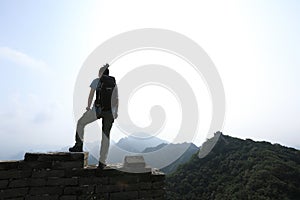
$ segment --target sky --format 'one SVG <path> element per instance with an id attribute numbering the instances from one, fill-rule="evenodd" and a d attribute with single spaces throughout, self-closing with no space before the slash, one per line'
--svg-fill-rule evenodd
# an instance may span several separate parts
<path id="1" fill-rule="evenodd" d="M 134 0 L 124 1 L 78 1 L 65 0 L 59 1 L 34 1 L 0 0 L 0 92 L 0 159 L 8 159 L 21 151 L 33 150 L 37 151 L 59 149 L 73 144 L 76 120 L 73 113 L 73 93 L 77 77 L 83 63 L 93 50 L 111 37 L 130 30 L 145 28 L 158 28 L 171 30 L 183 34 L 199 44 L 213 61 L 223 82 L 226 99 L 226 117 L 222 131 L 227 135 L 242 138 L 250 138 L 254 140 L 264 140 L 300 149 L 300 126 L 298 122 L 300 118 L 299 72 L 300 32 L 299 17 L 300 3 L 295 0 L 282 1 L 278 0 L 210 1 L 155 0 L 149 1 Z M 129 106 L 129 113 L 135 123 L 143 126 L 149 123 L 149 109 L 151 105 L 150 97 L 159 94 L 160 99 L 155 98 L 155 103 L 165 106 L 169 122 L 162 137 L 169 140 L 173 138 L 180 120 L 180 106 L 176 105 L 177 101 L 170 93 L 157 86 L 153 86 L 137 92 Z M 168 64 L 180 71 L 178 58 L 159 52 L 147 51 L 126 56 L 111 66 L 111 73 L 119 80 L 130 67 L 149 63 Z M 203 81 L 187 74 L 187 80 L 198 81 L 201 92 L 197 93 L 201 110 L 200 114 L 203 122 L 199 128 L 199 135 L 195 137 L 194 144 L 201 145 L 210 122 L 211 114 L 211 103 Z M 116 141 L 124 136 L 114 127 L 111 133 L 112 139 Z M 141 103 L 144 97 L 148 98 L 145 105 Z M 123 71 L 116 66 L 124 66 Z M 90 85 L 86 85 L 87 93 Z M 83 112 L 86 105 L 82 105 Z"/>

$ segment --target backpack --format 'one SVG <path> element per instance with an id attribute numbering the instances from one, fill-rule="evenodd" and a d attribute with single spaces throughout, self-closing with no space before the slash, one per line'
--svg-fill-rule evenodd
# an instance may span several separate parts
<path id="1" fill-rule="evenodd" d="M 100 79 L 97 86 L 96 93 L 96 97 L 95 104 L 96 110 L 104 111 L 111 111 L 112 99 L 114 89 L 116 85 L 116 82 L 114 77 L 106 75 L 103 75 Z M 99 120 L 100 116 L 100 114 L 98 111 L 97 113 L 97 117 Z"/>

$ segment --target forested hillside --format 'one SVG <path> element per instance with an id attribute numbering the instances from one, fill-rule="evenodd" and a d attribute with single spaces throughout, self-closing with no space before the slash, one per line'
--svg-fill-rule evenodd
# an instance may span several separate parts
<path id="1" fill-rule="evenodd" d="M 300 200 L 300 151 L 295 149 L 282 146 L 278 144 L 272 144 L 268 142 L 256 142 L 249 139 L 243 140 L 223 135 L 221 135 L 213 149 L 206 157 L 199 159 L 198 154 L 194 154 L 190 161 L 185 164 L 180 166 L 173 174 L 167 176 L 167 199 L 200 199 L 204 200 L 209 199 L 235 199 L 239 200 L 244 199 L 296 199 Z"/>

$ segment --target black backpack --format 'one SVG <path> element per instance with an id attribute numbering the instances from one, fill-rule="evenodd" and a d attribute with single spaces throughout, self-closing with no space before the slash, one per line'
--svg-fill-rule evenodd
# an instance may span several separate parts
<path id="1" fill-rule="evenodd" d="M 114 77 L 106 75 L 103 75 L 100 79 L 97 86 L 96 93 L 96 97 L 95 104 L 96 110 L 100 110 L 98 109 L 101 108 L 101 111 L 111 111 L 112 99 L 114 89 L 116 85 L 116 82 Z M 99 119 L 98 113 L 97 116 Z"/>

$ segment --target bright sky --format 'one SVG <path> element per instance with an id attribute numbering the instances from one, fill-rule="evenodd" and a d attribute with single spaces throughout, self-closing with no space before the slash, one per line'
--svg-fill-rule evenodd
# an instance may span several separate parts
<path id="1" fill-rule="evenodd" d="M 242 138 L 250 138 L 256 140 L 264 140 L 300 148 L 300 126 L 298 122 L 300 115 L 299 73 L 300 31 L 299 18 L 300 4 L 297 0 L 283 1 L 268 0 L 264 1 L 198 1 L 153 0 L 149 1 L 134 0 L 124 1 L 75 1 L 71 0 L 55 1 L 31 1 L 1 0 L 0 5 L 0 74 L 1 78 L 0 117 L 0 158 L 5 158 L 24 150 L 33 149 L 39 150 L 64 147 L 73 144 L 75 125 L 75 120 L 73 116 L 73 92 L 76 79 L 82 64 L 91 52 L 104 41 L 123 32 L 141 28 L 160 28 L 172 30 L 185 35 L 198 43 L 208 54 L 215 64 L 223 81 L 226 98 L 226 119 L 223 129 L 224 134 Z M 148 124 L 147 117 L 142 116 L 139 101 L 147 93 L 158 91 L 163 98 L 161 104 L 165 106 L 174 123 L 177 119 L 173 116 L 180 112 L 175 98 L 160 88 L 151 87 L 133 96 L 129 111 L 134 121 L 141 125 Z M 118 64 L 133 61 L 137 64 L 147 64 L 151 61 L 142 60 L 143 56 L 153 58 L 156 63 L 174 63 L 177 58 L 171 58 L 166 62 L 167 56 L 158 53 L 129 55 Z M 201 116 L 209 116 L 200 129 L 204 133 L 209 124 L 210 110 L 205 108 Z M 167 126 L 164 138 L 171 139 L 176 126 Z M 112 66 L 111 72 L 119 81 L 122 73 Z M 116 140 L 121 136 L 114 127 L 111 137 Z M 211 102 L 204 100 L 200 106 L 209 107 Z M 194 142 L 199 146 L 202 141 L 200 135 Z M 144 111 L 148 117 L 150 109 Z M 167 106 L 175 105 L 172 114 L 172 108 Z M 203 99 L 207 98 L 203 92 Z M 82 105 L 83 111 L 86 105 Z"/>

